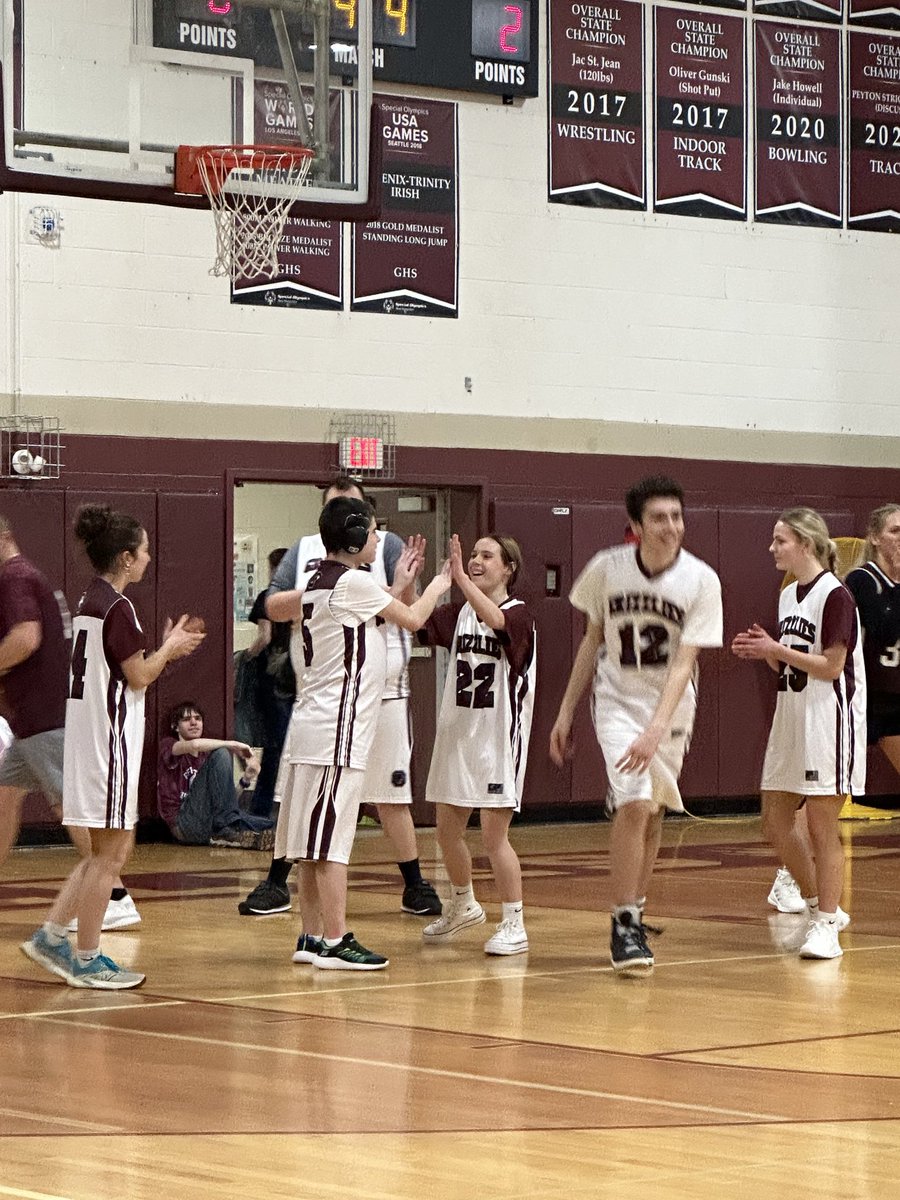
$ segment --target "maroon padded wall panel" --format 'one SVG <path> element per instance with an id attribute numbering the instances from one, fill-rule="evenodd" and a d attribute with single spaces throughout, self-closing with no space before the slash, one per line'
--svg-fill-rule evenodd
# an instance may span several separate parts
<path id="1" fill-rule="evenodd" d="M 513 593 L 526 602 L 534 615 L 537 633 L 537 688 L 523 803 L 523 808 L 569 803 L 571 769 L 557 769 L 549 757 L 549 737 L 567 681 L 571 655 L 573 611 L 567 597 L 572 583 L 571 558 L 571 507 L 563 504 L 495 501 L 493 508 L 493 529 L 516 538 L 523 552 L 523 573 Z M 547 569 L 557 570 L 557 595 L 547 595 Z"/>

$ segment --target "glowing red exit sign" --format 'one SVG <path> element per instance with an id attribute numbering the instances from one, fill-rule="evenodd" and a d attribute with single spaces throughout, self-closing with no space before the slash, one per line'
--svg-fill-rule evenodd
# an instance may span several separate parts
<path id="1" fill-rule="evenodd" d="M 344 468 L 361 470 L 366 469 L 383 469 L 384 448 L 382 439 L 377 437 L 347 436 L 340 439 L 339 465 Z"/>

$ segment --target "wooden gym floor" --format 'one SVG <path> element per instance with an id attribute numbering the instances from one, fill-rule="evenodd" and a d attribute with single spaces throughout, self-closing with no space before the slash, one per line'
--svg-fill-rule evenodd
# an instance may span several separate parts
<path id="1" fill-rule="evenodd" d="M 844 904 L 853 916 L 842 961 L 804 962 L 780 949 L 798 919 L 778 916 L 765 903 L 775 864 L 755 821 L 669 822 L 647 918 L 664 926 L 651 979 L 614 978 L 607 963 L 607 825 L 517 826 L 512 833 L 523 860 L 530 955 L 487 960 L 481 946 L 499 915 L 481 858 L 476 891 L 489 910 L 489 923 L 445 947 L 423 947 L 420 919 L 399 914 L 399 876 L 377 831 L 361 830 L 351 872 L 351 925 L 362 941 L 392 958 L 385 973 L 333 973 L 291 964 L 297 915 L 243 919 L 234 907 L 267 867 L 268 855 L 222 849 L 140 846 L 126 875 L 144 919 L 140 929 L 103 935 L 110 954 L 149 973 L 143 989 L 119 994 L 73 990 L 44 973 L 19 952 L 74 858 L 66 848 L 15 852 L 0 881 L 0 1196 L 40 1200 L 346 1200 L 410 1200 L 635 1197 L 743 1200 L 785 1192 L 819 1200 L 900 1196 L 900 822 L 843 823 L 850 855 Z M 434 860 L 433 834 L 423 833 L 423 860 Z"/>

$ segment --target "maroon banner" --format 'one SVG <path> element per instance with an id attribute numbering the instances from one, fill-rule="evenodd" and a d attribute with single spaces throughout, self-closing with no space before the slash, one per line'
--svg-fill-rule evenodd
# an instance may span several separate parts
<path id="1" fill-rule="evenodd" d="M 754 0 L 753 8 L 754 12 L 776 17 L 787 17 L 835 23 L 841 22 L 844 10 L 843 0 Z"/>
<path id="2" fill-rule="evenodd" d="M 656 6 L 654 10 L 654 79 L 655 211 L 738 220 L 747 219 L 746 199 L 745 22 L 743 17 L 717 15 Z"/>
<path id="3" fill-rule="evenodd" d="M 458 317 L 458 179 L 457 112 L 455 103 L 383 95 L 375 98 L 381 106 L 383 147 L 381 220 L 353 226 L 351 310 L 406 315 Z"/>
<path id="4" fill-rule="evenodd" d="M 826 226 L 842 225 L 841 100 L 840 30 L 820 26 L 758 22 L 755 27 L 756 131 L 755 168 L 755 217 L 757 221 Z"/>
<path id="5" fill-rule="evenodd" d="M 851 31 L 849 37 L 849 176 L 848 225 L 855 228 L 900 232 L 900 37 Z"/>
<path id="6" fill-rule="evenodd" d="M 343 231 L 341 222 L 288 217 L 278 250 L 278 268 L 273 277 L 238 278 L 232 282 L 231 303 L 312 309 L 339 310 L 343 308 Z M 301 145 L 296 115 L 287 87 L 279 82 L 256 80 L 254 84 L 254 141 L 259 144 Z M 330 98 L 332 145 L 339 147 L 341 113 L 339 92 L 333 89 Z"/>
<path id="7" fill-rule="evenodd" d="M 849 20 L 855 22 L 881 28 L 900 29 L 900 5 L 894 0 L 850 0 L 849 9 Z"/>
<path id="8" fill-rule="evenodd" d="M 549 200 L 556 203 L 641 210 L 646 208 L 644 109 L 644 5 L 626 0 L 609 7 L 563 0 L 550 0 L 549 59 Z"/>

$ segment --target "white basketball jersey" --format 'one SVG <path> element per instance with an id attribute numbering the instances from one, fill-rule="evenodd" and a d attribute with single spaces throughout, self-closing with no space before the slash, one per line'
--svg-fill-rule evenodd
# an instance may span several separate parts
<path id="1" fill-rule="evenodd" d="M 516 609 L 516 633 L 524 643 L 521 668 L 515 671 L 496 632 L 480 621 L 468 603 L 464 604 L 457 619 L 426 790 L 427 801 L 477 807 L 520 807 L 532 720 L 536 674 L 536 638 L 533 620 L 521 600 L 509 599 L 499 607 L 506 613 Z"/>
<path id="2" fill-rule="evenodd" d="M 804 795 L 863 795 L 865 784 L 866 756 L 866 684 L 862 640 L 857 615 L 855 645 L 848 649 L 843 673 L 835 680 L 819 680 L 792 666 L 782 664 L 778 675 L 776 708 L 765 757 L 761 789 Z M 823 572 L 809 587 L 800 591 L 796 581 L 782 591 L 779 600 L 779 639 L 782 644 L 810 654 L 823 654 L 823 617 L 828 596 L 844 585 L 830 572 Z"/>
<path id="3" fill-rule="evenodd" d="M 384 699 L 406 698 L 410 693 L 408 671 L 411 642 L 410 633 L 391 623 L 386 623 L 385 634 L 387 641 L 388 661 Z M 297 570 L 294 587 L 298 590 L 303 590 L 313 573 L 326 558 L 326 551 L 321 536 L 317 534 L 300 538 L 298 545 Z M 368 574 L 382 587 L 388 587 L 388 582 L 384 560 L 385 532 L 378 531 L 378 546 L 375 560 L 370 567 L 357 568 Z M 298 681 L 305 668 L 302 639 L 299 626 L 295 623 L 291 637 L 291 661 Z"/>
<path id="4" fill-rule="evenodd" d="M 138 785 L 144 738 L 144 690 L 133 690 L 127 683 L 118 663 L 107 656 L 104 634 L 109 635 L 110 620 L 127 621 L 136 633 L 135 646 L 143 643 L 141 627 L 131 602 L 103 579 L 94 579 L 82 598 L 74 620 L 69 697 L 66 704 L 64 766 L 64 815 L 66 823 L 114 829 L 131 829 L 137 821 Z"/>
<path id="5" fill-rule="evenodd" d="M 599 552 L 582 571 L 570 593 L 571 603 L 604 629 L 604 643 L 598 655 L 594 684 L 594 705 L 623 704 L 639 718 L 650 719 L 657 705 L 672 662 L 681 643 L 701 647 L 721 647 L 723 638 L 721 587 L 715 572 L 707 564 L 682 549 L 670 567 L 655 576 L 647 575 L 635 546 L 625 545 Z M 696 687 L 688 686 L 673 717 L 673 727 L 690 728 L 696 703 Z"/>
<path id="6" fill-rule="evenodd" d="M 298 624 L 304 662 L 286 744 L 286 754 L 291 762 L 349 767 L 361 770 L 366 766 L 384 687 L 386 668 L 386 643 L 382 630 L 376 627 L 376 617 L 393 599 L 367 574 L 327 558 L 307 582 L 302 599 L 302 616 Z"/>

